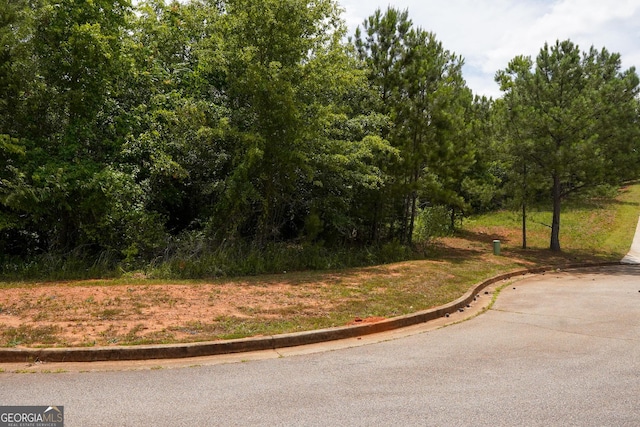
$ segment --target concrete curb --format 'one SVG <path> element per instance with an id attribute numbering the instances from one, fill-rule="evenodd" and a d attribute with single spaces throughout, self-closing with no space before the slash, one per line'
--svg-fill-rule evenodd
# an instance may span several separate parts
<path id="1" fill-rule="evenodd" d="M 292 347 L 350 338 L 388 331 L 427 322 L 464 308 L 473 301 L 476 295 L 486 287 L 501 281 L 529 274 L 541 274 L 548 271 L 621 265 L 621 262 L 602 262 L 604 263 L 571 265 L 564 267 L 544 267 L 521 270 L 499 275 L 479 283 L 457 300 L 442 306 L 369 324 L 339 327 L 303 332 L 242 339 L 184 344 L 78 348 L 29 348 L 25 349 L 5 348 L 0 349 L 0 363 L 65 362 L 81 362 L 168 359 L 174 359 L 237 353 Z"/>

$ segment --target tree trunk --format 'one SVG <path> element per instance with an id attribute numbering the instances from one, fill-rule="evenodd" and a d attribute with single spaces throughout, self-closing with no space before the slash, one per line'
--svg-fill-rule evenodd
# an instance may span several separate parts
<path id="1" fill-rule="evenodd" d="M 400 235 L 400 241 L 404 244 L 410 241 L 409 231 L 410 226 L 409 225 L 411 213 L 412 194 L 408 194 L 404 197 L 403 218 L 402 216 Z"/>
<path id="2" fill-rule="evenodd" d="M 527 249 L 527 236 L 526 215 L 526 203 L 527 202 L 523 201 L 522 206 L 522 247 L 523 249 Z"/>
<path id="3" fill-rule="evenodd" d="M 412 200 L 411 213 L 408 234 L 408 239 L 407 243 L 412 246 L 413 239 L 413 235 L 415 224 L 415 220 L 417 212 L 417 196 L 416 192 L 413 192 L 412 196 Z"/>
<path id="4" fill-rule="evenodd" d="M 561 189 L 560 180 L 558 176 L 554 176 L 553 191 L 553 215 L 551 237 L 550 249 L 557 252 L 561 251 L 560 243 L 559 239 L 560 223 L 561 197 Z"/>
<path id="5" fill-rule="evenodd" d="M 455 225 L 456 210 L 455 206 L 451 206 L 450 215 L 450 229 L 451 231 L 455 231 L 456 228 Z"/>
<path id="6" fill-rule="evenodd" d="M 412 187 L 410 212 L 409 225 L 407 244 L 411 245 L 413 241 L 413 233 L 415 225 L 415 221 L 417 214 L 417 206 L 418 194 L 416 189 L 418 181 L 420 177 L 420 168 L 415 167 L 413 172 L 412 181 Z"/>
<path id="7" fill-rule="evenodd" d="M 379 219 L 381 206 L 380 208 L 380 195 L 375 195 L 374 209 L 373 222 L 371 228 L 371 233 L 370 238 L 372 243 L 377 243 L 378 239 Z"/>
<path id="8" fill-rule="evenodd" d="M 526 160 L 523 159 L 523 184 L 522 207 L 522 248 L 526 250 L 527 248 L 527 236 L 526 215 L 527 191 L 527 165 Z"/>

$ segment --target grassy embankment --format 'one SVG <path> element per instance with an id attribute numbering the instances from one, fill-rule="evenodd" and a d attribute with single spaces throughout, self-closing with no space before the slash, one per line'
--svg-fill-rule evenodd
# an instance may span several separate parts
<path id="1" fill-rule="evenodd" d="M 528 222 L 528 250 L 521 249 L 521 218 L 516 213 L 500 212 L 467 219 L 462 230 L 454 236 L 441 238 L 435 242 L 429 259 L 347 270 L 295 273 L 203 281 L 169 281 L 126 278 L 104 281 L 84 281 L 59 283 L 13 282 L 0 283 L 0 288 L 24 290 L 24 295 L 39 287 L 58 286 L 56 297 L 9 304 L 0 292 L 0 314 L 18 316 L 23 323 L 17 328 L 0 324 L 0 346 L 80 346 L 155 343 L 225 339 L 264 334 L 274 334 L 342 325 L 358 317 L 391 317 L 444 304 L 457 298 L 479 281 L 504 272 L 536 266 L 565 266 L 570 264 L 620 260 L 629 249 L 640 213 L 640 183 L 622 189 L 613 199 L 594 199 L 566 204 L 562 215 L 561 234 L 562 254 L 548 251 L 551 213 L 543 210 L 532 213 Z M 170 292 L 179 285 L 202 289 L 202 300 L 213 313 L 225 294 L 234 314 L 212 315 L 148 332 L 144 322 L 157 322 L 150 314 L 151 308 L 170 313 L 182 304 L 180 292 Z M 122 290 L 122 296 L 101 301 L 88 298 L 80 304 L 64 299 L 65 289 L 81 288 Z M 76 325 L 87 330 L 111 320 L 126 324 L 126 328 L 111 328 L 78 341 L 64 337 L 64 330 Z M 493 256 L 492 242 L 495 238 L 502 241 L 502 256 Z"/>

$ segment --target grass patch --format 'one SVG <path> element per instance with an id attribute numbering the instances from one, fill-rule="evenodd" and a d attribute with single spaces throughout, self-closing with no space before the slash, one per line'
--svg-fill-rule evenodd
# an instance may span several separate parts
<path id="1" fill-rule="evenodd" d="M 58 340 L 57 334 L 61 331 L 61 328 L 57 326 L 40 326 L 22 325 L 18 327 L 0 327 L 0 346 L 4 347 L 27 346 L 39 346 L 56 344 Z"/>
<path id="2" fill-rule="evenodd" d="M 548 209 L 533 209 L 528 213 L 527 228 L 527 236 L 528 250 L 539 263 L 562 259 L 603 260 L 619 260 L 628 252 L 634 235 L 640 211 L 640 185 L 634 184 L 619 189 L 615 197 L 571 200 L 564 202 L 561 215 L 560 238 L 562 254 L 545 253 L 550 243 L 552 211 Z M 523 219 L 519 213 L 501 211 L 467 219 L 464 229 L 468 237 L 479 238 L 484 235 L 493 238 L 502 238 L 507 250 L 512 250 L 521 256 L 526 254 L 520 250 L 522 243 L 521 223 Z"/>
<path id="3" fill-rule="evenodd" d="M 115 309 L 106 309 L 95 313 L 95 317 L 96 317 L 102 320 L 113 320 L 118 318 L 119 317 L 123 314 L 123 310 L 113 308 Z"/>

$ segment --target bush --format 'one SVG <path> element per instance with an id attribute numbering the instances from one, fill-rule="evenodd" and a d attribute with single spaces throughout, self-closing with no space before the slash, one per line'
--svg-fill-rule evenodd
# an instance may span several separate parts
<path id="1" fill-rule="evenodd" d="M 91 248 L 85 247 L 79 247 L 67 253 L 59 253 L 51 252 L 31 257 L 27 259 L 17 258 L 6 260 L 0 267 L 0 277 L 11 280 L 39 279 L 54 280 L 65 280 L 84 279 L 100 277 L 113 277 L 118 275 L 118 265 L 119 259 L 118 254 L 111 251 L 102 251 L 98 253 L 92 253 Z"/>
<path id="2" fill-rule="evenodd" d="M 152 260 L 145 260 L 133 250 L 126 258 L 116 251 L 91 252 L 88 247 L 82 247 L 65 254 L 49 253 L 25 259 L 6 260 L 0 267 L 0 276 L 6 279 L 30 279 L 63 280 L 112 277 L 133 272 L 143 272 L 146 277 L 166 279 L 232 277 L 309 270 L 326 270 L 368 266 L 401 261 L 421 257 L 413 249 L 396 241 L 371 246 L 343 245 L 329 246 L 316 242 L 273 242 L 263 246 L 258 246 L 241 240 L 217 242 L 203 232 L 186 232 L 168 239 L 164 252 Z"/>
<path id="3" fill-rule="evenodd" d="M 451 213 L 450 209 L 444 206 L 433 206 L 422 209 L 417 216 L 414 229 L 413 241 L 418 244 L 421 243 L 426 243 L 430 241 L 435 237 L 439 237 L 448 235 L 454 231 L 451 228 Z"/>
<path id="4" fill-rule="evenodd" d="M 415 258 L 415 255 L 410 248 L 395 241 L 376 246 L 363 247 L 346 245 L 334 247 L 327 247 L 319 243 L 308 243 L 274 242 L 261 247 L 245 242 L 226 242 L 216 245 L 202 234 L 183 238 L 178 242 L 174 242 L 174 248 L 163 258 L 149 265 L 146 276 L 161 278 L 195 278 L 239 276 L 280 273 L 287 271 L 324 270 L 366 266 L 395 262 Z"/>

